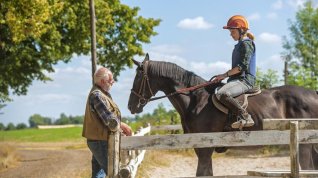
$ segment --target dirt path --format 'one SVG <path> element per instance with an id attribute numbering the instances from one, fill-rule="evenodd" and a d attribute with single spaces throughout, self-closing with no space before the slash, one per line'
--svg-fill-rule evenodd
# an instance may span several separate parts
<path id="1" fill-rule="evenodd" d="M 15 144 L 20 160 L 17 166 L 0 172 L 0 177 L 3 178 L 83 178 L 90 177 L 90 164 L 91 154 L 84 143 L 18 143 L 20 144 Z M 182 177 L 191 177 L 195 176 L 197 163 L 197 159 L 192 152 L 192 154 L 187 154 L 175 152 L 161 151 L 148 151 L 136 177 L 139 178 L 159 178 Z M 236 156 L 224 156 L 216 155 L 213 159 L 213 163 L 214 175 L 246 175 L 247 170 L 276 170 L 289 169 L 289 156 L 273 157 L 247 156 L 248 157 Z"/>
<path id="2" fill-rule="evenodd" d="M 0 172 L 0 177 L 3 178 L 65 178 L 69 177 L 76 178 L 87 177 L 89 173 L 90 169 L 90 160 L 91 155 L 88 149 L 82 148 L 77 143 L 76 145 L 68 143 L 46 144 L 41 143 L 37 144 L 32 144 L 20 145 L 19 143 L 16 153 L 20 158 L 17 166 Z M 76 148 L 78 145 L 80 148 Z"/>
<path id="3" fill-rule="evenodd" d="M 213 166 L 214 176 L 237 175 L 246 175 L 247 171 L 258 170 L 286 170 L 290 169 L 290 161 L 288 156 L 264 157 L 255 155 L 246 157 L 238 156 L 225 156 L 219 157 L 217 156 L 213 158 Z M 162 159 L 167 160 L 168 164 L 161 164 L 161 160 L 150 158 L 151 160 L 159 162 L 160 166 L 153 165 L 153 163 L 149 164 L 150 165 L 147 169 L 143 169 L 142 175 L 139 173 L 137 177 L 140 178 L 146 178 L 185 177 L 194 177 L 196 173 L 197 161 L 196 156 L 183 155 L 173 154 L 165 152 L 154 153 L 162 158 Z M 145 159 L 149 159 L 149 157 L 145 157 Z"/>

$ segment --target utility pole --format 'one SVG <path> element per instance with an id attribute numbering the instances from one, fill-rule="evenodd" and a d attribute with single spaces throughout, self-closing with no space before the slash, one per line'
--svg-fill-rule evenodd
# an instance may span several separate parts
<path id="1" fill-rule="evenodd" d="M 94 86 L 94 82 L 93 77 L 96 70 L 96 52 L 96 29 L 95 20 L 96 22 L 95 13 L 94 0 L 89 0 L 90 9 L 91 29 L 91 53 L 92 69 L 92 82 Z"/>

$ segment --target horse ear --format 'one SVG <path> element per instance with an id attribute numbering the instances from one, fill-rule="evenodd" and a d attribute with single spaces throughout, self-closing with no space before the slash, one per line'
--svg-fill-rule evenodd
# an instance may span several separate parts
<path id="1" fill-rule="evenodd" d="M 133 63 L 139 67 L 141 67 L 141 63 L 137 61 L 134 59 L 132 59 Z"/>
<path id="2" fill-rule="evenodd" d="M 149 54 L 147 53 L 145 57 L 144 61 L 149 61 Z"/>

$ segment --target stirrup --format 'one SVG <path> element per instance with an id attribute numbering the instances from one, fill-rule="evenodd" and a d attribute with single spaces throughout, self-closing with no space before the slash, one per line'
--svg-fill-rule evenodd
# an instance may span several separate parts
<path id="1" fill-rule="evenodd" d="M 254 123 L 253 118 L 252 120 L 250 113 L 249 115 L 248 113 L 247 118 L 242 117 L 244 116 L 239 116 L 239 120 L 233 123 L 232 123 L 231 127 L 235 129 L 240 129 L 241 131 L 243 127 L 250 127 L 254 125 Z"/>

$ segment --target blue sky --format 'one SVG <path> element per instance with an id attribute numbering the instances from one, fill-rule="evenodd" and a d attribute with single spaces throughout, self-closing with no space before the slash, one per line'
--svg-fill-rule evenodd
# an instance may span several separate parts
<path id="1" fill-rule="evenodd" d="M 144 44 L 144 52 L 149 53 L 151 60 L 160 60 L 173 62 L 188 70 L 192 71 L 206 79 L 230 69 L 231 55 L 235 43 L 227 30 L 222 29 L 230 16 L 237 14 L 245 15 L 250 23 L 250 31 L 256 36 L 257 60 L 257 66 L 264 72 L 270 69 L 277 70 L 282 76 L 283 62 L 279 54 L 283 51 L 282 44 L 282 36 L 289 36 L 288 20 L 294 20 L 295 14 L 305 1 L 301 0 L 194 0 L 134 0 L 126 0 L 121 2 L 133 7 L 140 7 L 139 15 L 146 17 L 158 18 L 162 19 L 160 26 L 154 29 L 159 34 L 151 39 L 151 44 Z M 67 64 L 61 63 L 55 66 L 55 73 L 48 74 L 54 81 L 45 83 L 34 81 L 26 96 L 12 96 L 13 100 L 3 110 L 4 114 L 0 115 L 0 122 L 5 124 L 11 123 L 27 123 L 30 116 L 37 113 L 57 120 L 62 112 L 68 115 L 83 115 L 87 96 L 91 86 L 91 69 L 90 56 L 74 56 L 71 62 Z M 128 100 L 135 72 L 135 67 L 121 72 L 120 76 L 111 91 L 113 98 L 120 108 L 123 116 L 133 117 L 127 108 Z M 163 103 L 166 108 L 172 107 L 167 98 L 148 104 L 144 109 L 144 113 L 153 111 L 159 103 Z M 135 57 L 141 61 L 144 57 Z M 318 0 L 314 0 L 316 8 Z M 157 95 L 163 95 L 160 91 Z"/>

